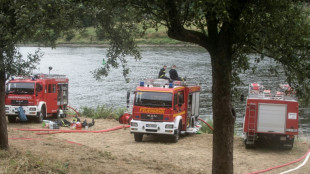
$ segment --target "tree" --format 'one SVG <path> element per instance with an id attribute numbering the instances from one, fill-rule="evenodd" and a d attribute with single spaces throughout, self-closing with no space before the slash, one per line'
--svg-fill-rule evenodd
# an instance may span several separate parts
<path id="1" fill-rule="evenodd" d="M 31 70 L 35 69 L 38 62 L 39 62 L 42 55 L 39 50 L 34 53 L 36 54 L 29 54 L 27 58 L 23 58 L 16 47 L 16 44 L 28 41 L 42 43 L 54 47 L 56 39 L 60 36 L 63 31 L 66 31 L 74 27 L 78 28 L 79 24 L 76 19 L 82 14 L 83 6 L 79 3 L 73 3 L 70 1 L 64 1 L 42 0 L 43 1 L 29 0 L 14 1 L 8 0 L 1 0 L 0 3 L 0 80 L 0 149 L 9 149 L 8 141 L 4 102 L 5 96 L 5 82 L 9 75 L 21 75 L 30 74 Z"/>
<path id="2" fill-rule="evenodd" d="M 140 54 L 134 39 L 138 34 L 142 34 L 148 28 L 157 28 L 161 25 L 167 26 L 167 33 L 170 38 L 199 45 L 207 50 L 211 56 L 212 72 L 212 103 L 214 128 L 213 141 L 212 173 L 233 173 L 233 144 L 235 116 L 232 111 L 231 95 L 232 85 L 238 78 L 238 72 L 249 69 L 249 54 L 255 55 L 257 63 L 266 56 L 273 59 L 283 67 L 289 83 L 297 90 L 299 95 L 309 94 L 309 74 L 310 68 L 309 53 L 310 39 L 308 4 L 302 1 L 262 0 L 258 1 L 240 0 L 204 0 L 200 1 L 190 0 L 179 1 L 175 0 L 160 0 L 146 1 L 142 0 L 114 1 L 94 2 L 95 6 L 93 11 L 96 15 L 98 31 L 112 42 L 107 55 L 108 59 L 105 67 L 98 69 L 94 72 L 96 78 L 106 75 L 111 67 L 118 67 L 120 63 L 124 68 L 124 76 L 127 72 L 125 56 L 129 54 L 137 59 L 141 58 Z M 142 24 L 143 28 L 139 30 L 137 26 Z"/>

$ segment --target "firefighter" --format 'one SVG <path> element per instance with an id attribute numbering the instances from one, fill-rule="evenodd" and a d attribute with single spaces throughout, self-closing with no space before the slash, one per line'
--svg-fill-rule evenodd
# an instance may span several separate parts
<path id="1" fill-rule="evenodd" d="M 168 79 L 169 80 L 168 76 L 167 78 L 166 76 L 166 74 L 165 76 L 167 66 L 165 64 L 162 69 L 161 69 L 159 73 L 158 78 L 164 79 Z"/>
<path id="2" fill-rule="evenodd" d="M 176 70 L 176 65 L 173 65 L 170 71 L 169 70 L 170 79 L 172 80 L 183 81 L 183 79 L 182 78 L 178 76 L 178 74 Z"/>

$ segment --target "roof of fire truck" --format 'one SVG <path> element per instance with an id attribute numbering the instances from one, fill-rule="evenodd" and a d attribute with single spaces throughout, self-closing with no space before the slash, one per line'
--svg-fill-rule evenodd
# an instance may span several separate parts
<path id="1" fill-rule="evenodd" d="M 15 76 L 11 77 L 10 83 L 11 82 L 30 82 L 41 79 L 57 79 L 57 81 L 68 81 L 67 77 L 65 75 L 53 74 L 35 74 L 31 76 Z"/>
<path id="2" fill-rule="evenodd" d="M 269 89 L 265 89 L 265 87 L 264 86 L 257 83 L 250 83 L 249 86 L 248 94 L 248 98 L 253 99 L 263 99 L 282 100 L 291 100 L 296 101 L 297 99 L 295 93 L 292 89 L 288 84 L 279 84 L 277 91 L 273 92 Z"/>
<path id="3" fill-rule="evenodd" d="M 175 81 L 171 83 L 168 80 L 164 79 L 147 79 L 149 80 L 141 81 L 139 86 L 135 89 L 141 91 L 145 91 L 164 92 L 172 92 L 178 89 L 182 89 L 187 88 L 192 92 L 200 91 L 200 86 L 194 83 L 190 83 L 185 81 Z"/>

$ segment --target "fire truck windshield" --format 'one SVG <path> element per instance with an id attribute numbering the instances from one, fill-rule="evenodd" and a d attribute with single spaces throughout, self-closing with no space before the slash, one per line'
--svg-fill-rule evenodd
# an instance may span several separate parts
<path id="1" fill-rule="evenodd" d="M 33 83 L 8 83 L 8 90 L 9 94 L 34 94 L 34 88 L 35 84 Z"/>
<path id="2" fill-rule="evenodd" d="M 172 107 L 172 93 L 154 92 L 145 92 L 137 91 L 135 99 L 135 105 L 140 106 L 157 107 Z"/>

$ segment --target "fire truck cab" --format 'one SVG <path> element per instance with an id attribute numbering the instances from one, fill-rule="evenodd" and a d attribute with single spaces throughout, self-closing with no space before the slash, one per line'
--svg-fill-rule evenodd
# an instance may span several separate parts
<path id="1" fill-rule="evenodd" d="M 141 142 L 144 134 L 148 135 L 152 134 L 163 135 L 168 135 L 172 137 L 173 142 L 178 142 L 180 134 L 185 134 L 196 133 L 201 127 L 198 122 L 199 112 L 200 86 L 186 84 L 186 82 L 176 81 L 173 83 L 169 83 L 169 81 L 164 79 L 156 79 L 144 82 L 140 82 L 140 86 L 136 88 L 132 113 L 132 119 L 130 125 L 130 130 L 134 135 L 135 141 Z"/>
<path id="2" fill-rule="evenodd" d="M 298 103 L 295 97 L 294 93 L 288 85 L 279 85 L 278 91 L 272 93 L 271 90 L 266 90 L 262 85 L 255 83 L 251 83 L 249 86 L 249 91 L 247 99 L 245 114 L 243 125 L 244 140 L 246 148 L 254 147 L 256 142 L 261 140 L 269 142 L 273 144 L 277 144 L 285 148 L 291 149 L 293 146 L 295 136 L 298 135 Z"/>
<path id="3" fill-rule="evenodd" d="M 34 119 L 40 123 L 47 117 L 53 116 L 57 118 L 66 116 L 66 113 L 68 101 L 68 78 L 64 75 L 59 75 L 37 74 L 30 78 L 28 77 L 17 77 L 13 78 L 7 82 L 6 86 L 5 105 L 5 113 L 8 118 L 9 122 L 15 122 L 20 113 L 21 108 L 22 109 L 27 118 Z"/>

